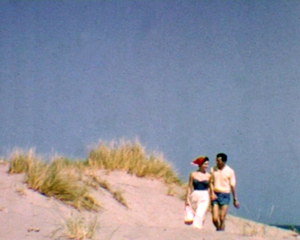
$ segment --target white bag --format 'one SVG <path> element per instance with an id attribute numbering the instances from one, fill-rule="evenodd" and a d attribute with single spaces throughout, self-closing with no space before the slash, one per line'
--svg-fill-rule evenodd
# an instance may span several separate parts
<path id="1" fill-rule="evenodd" d="M 185 224 L 192 224 L 193 222 L 194 216 L 193 211 L 190 205 L 186 205 L 184 211 L 184 220 Z"/>

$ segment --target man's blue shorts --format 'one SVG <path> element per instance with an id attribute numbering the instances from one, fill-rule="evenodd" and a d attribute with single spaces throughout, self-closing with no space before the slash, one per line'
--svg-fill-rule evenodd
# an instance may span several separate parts
<path id="1" fill-rule="evenodd" d="M 212 205 L 217 204 L 221 206 L 224 205 L 229 205 L 230 201 L 230 193 L 225 193 L 215 192 L 215 193 L 217 197 L 217 199 L 211 201 L 211 203 Z"/>

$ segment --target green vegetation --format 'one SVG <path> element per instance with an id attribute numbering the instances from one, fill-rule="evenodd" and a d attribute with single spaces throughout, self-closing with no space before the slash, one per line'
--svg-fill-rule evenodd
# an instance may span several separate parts
<path id="1" fill-rule="evenodd" d="M 89 152 L 87 160 L 70 160 L 64 157 L 56 157 L 49 162 L 46 161 L 36 155 L 32 148 L 27 152 L 20 150 L 14 150 L 8 160 L 10 167 L 8 173 L 13 174 L 23 173 L 25 176 L 24 181 L 29 188 L 39 192 L 49 197 L 53 197 L 80 210 L 83 209 L 96 211 L 100 209 L 100 205 L 90 193 L 91 188 L 96 189 L 100 187 L 106 190 L 120 203 L 126 207 L 128 206 L 121 190 L 114 190 L 107 181 L 90 173 L 96 169 L 105 169 L 107 172 L 116 170 L 125 171 L 130 174 L 140 177 L 160 179 L 169 185 L 168 195 L 173 195 L 173 190 L 171 185 L 181 185 L 181 181 L 170 165 L 160 156 L 146 154 L 145 150 L 138 141 L 133 142 L 127 141 L 119 141 L 118 143 L 112 142 L 108 144 L 101 142 Z"/>

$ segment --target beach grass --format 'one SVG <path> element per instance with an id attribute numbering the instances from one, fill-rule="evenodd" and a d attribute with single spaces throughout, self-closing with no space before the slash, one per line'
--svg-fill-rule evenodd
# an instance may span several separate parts
<path id="1" fill-rule="evenodd" d="M 121 204 L 126 207 L 128 207 L 128 205 L 125 198 L 124 199 L 123 192 L 119 189 L 115 190 L 110 184 L 107 180 L 103 179 L 98 176 L 95 176 L 94 174 L 90 174 L 88 175 L 89 179 L 87 181 L 87 179 L 85 180 L 86 184 L 87 184 L 95 189 L 99 189 L 97 188 L 100 187 L 104 189 L 110 193 L 113 197 L 115 199 Z"/>
<path id="2" fill-rule="evenodd" d="M 138 140 L 132 141 L 121 140 L 116 142 L 112 140 L 110 143 L 100 142 L 97 147 L 92 148 L 88 155 L 87 164 L 92 167 L 110 170 L 108 171 L 119 170 L 125 171 L 128 173 L 140 177 L 160 179 L 164 180 L 165 183 L 175 183 L 179 185 L 182 183 L 179 177 L 170 164 L 166 161 L 162 155 L 157 153 L 147 154 L 144 147 L 140 143 Z"/>
<path id="3" fill-rule="evenodd" d="M 81 214 L 73 214 L 69 217 L 62 220 L 57 228 L 52 232 L 51 236 L 52 238 L 54 237 L 59 239 L 63 238 L 64 239 L 74 239 L 79 240 L 92 239 L 99 228 L 100 226 L 97 217 L 91 218 L 92 219 L 87 219 Z"/>
<path id="4" fill-rule="evenodd" d="M 8 174 L 24 174 L 24 181 L 30 189 L 37 191 L 46 196 L 55 198 L 79 210 L 83 209 L 87 210 L 98 211 L 101 207 L 100 203 L 91 195 L 91 189 L 105 188 L 116 200 L 124 206 L 128 207 L 126 200 L 121 189 L 113 189 L 109 183 L 104 179 L 94 174 L 94 170 L 102 169 L 108 172 L 117 170 L 121 171 L 125 171 L 130 174 L 145 178 L 162 179 L 169 187 L 168 195 L 174 195 L 173 190 L 174 185 L 182 186 L 182 183 L 177 174 L 169 163 L 165 160 L 161 154 L 148 154 L 138 140 L 132 141 L 121 140 L 117 142 L 113 141 L 106 143 L 101 141 L 98 145 L 90 150 L 86 160 L 74 160 L 59 156 L 55 156 L 50 161 L 46 161 L 41 157 L 36 154 L 34 149 L 30 149 L 26 151 L 18 149 L 12 151 L 7 161 L 9 164 Z"/>
<path id="5" fill-rule="evenodd" d="M 13 174 L 13 173 L 17 174 L 18 173 L 22 173 L 27 172 L 28 168 L 28 164 L 29 164 L 32 158 L 33 153 L 34 155 L 34 150 L 32 149 L 29 150 L 28 153 L 20 149 L 17 149 L 13 150 L 10 157 L 9 158 L 10 166 L 8 172 L 8 173 Z"/>
<path id="6" fill-rule="evenodd" d="M 74 163 L 64 158 L 56 158 L 49 163 L 47 163 L 37 156 L 31 148 L 28 152 L 18 150 L 13 153 L 9 161 L 10 165 L 8 173 L 25 173 L 25 177 L 24 181 L 30 189 L 40 192 L 40 193 L 49 197 L 53 197 L 80 210 L 82 209 L 91 210 L 98 210 L 100 205 L 89 192 L 89 188 L 80 180 L 80 170 L 81 165 L 74 161 Z"/>

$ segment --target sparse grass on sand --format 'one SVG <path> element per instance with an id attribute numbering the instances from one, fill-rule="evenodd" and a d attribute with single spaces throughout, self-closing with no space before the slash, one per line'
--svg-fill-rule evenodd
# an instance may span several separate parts
<path id="1" fill-rule="evenodd" d="M 19 150 L 12 153 L 10 160 L 10 167 L 8 173 L 25 173 L 25 182 L 29 188 L 37 191 L 49 197 L 54 197 L 78 209 L 97 210 L 100 206 L 94 198 L 89 192 L 89 188 L 80 180 L 80 167 L 81 165 L 75 162 L 71 162 L 64 158 L 57 158 L 48 164 L 36 156 L 33 150 L 30 150 L 26 153 Z"/>
<path id="2" fill-rule="evenodd" d="M 86 181 L 86 185 L 87 184 L 95 188 L 96 190 L 98 186 L 99 186 L 107 191 L 112 194 L 113 198 L 115 198 L 118 202 L 122 204 L 123 206 L 128 207 L 128 205 L 125 198 L 124 198 L 121 190 L 114 190 L 107 180 L 101 179 L 101 178 L 94 175 L 95 174 L 91 174 L 89 175 L 90 179 L 89 181 Z"/>
<path id="3" fill-rule="evenodd" d="M 37 191 L 49 197 L 53 197 L 66 203 L 78 209 L 94 210 L 96 211 L 100 208 L 100 204 L 96 200 L 90 193 L 91 188 L 97 189 L 99 187 L 106 189 L 117 201 L 126 207 L 128 207 L 125 199 L 120 189 L 114 190 L 107 181 L 102 179 L 98 176 L 90 174 L 90 170 L 99 169 L 105 169 L 107 172 L 117 170 L 125 171 L 130 174 L 140 177 L 161 179 L 169 186 L 168 195 L 173 195 L 173 185 L 181 185 L 182 183 L 177 174 L 161 155 L 147 155 L 144 148 L 137 140 L 133 142 L 121 140 L 118 142 L 113 142 L 108 143 L 100 142 L 98 146 L 90 150 L 87 160 L 70 160 L 64 157 L 55 157 L 51 162 L 46 162 L 36 155 L 33 148 L 26 152 L 22 150 L 14 150 L 8 160 L 10 165 L 8 173 L 13 174 L 24 173 L 25 177 L 24 181 L 29 188 Z"/>
<path id="4" fill-rule="evenodd" d="M 92 239 L 100 226 L 97 217 L 91 218 L 93 219 L 88 219 L 84 218 L 81 214 L 72 214 L 71 216 L 67 218 L 62 220 L 57 229 L 52 232 L 51 237 L 55 237 L 57 239 L 75 239 L 77 240 Z"/>
<path id="5" fill-rule="evenodd" d="M 110 171 L 117 170 L 121 170 L 140 177 L 149 177 L 159 179 L 163 179 L 167 184 L 174 183 L 179 185 L 182 183 L 177 174 L 172 167 L 160 154 L 156 154 L 147 155 L 145 149 L 137 140 L 133 142 L 122 140 L 118 142 L 113 141 L 108 144 L 104 142 L 100 142 L 99 145 L 92 149 L 89 153 L 87 163 L 89 166 L 96 167 L 102 169 L 106 169 Z"/>

